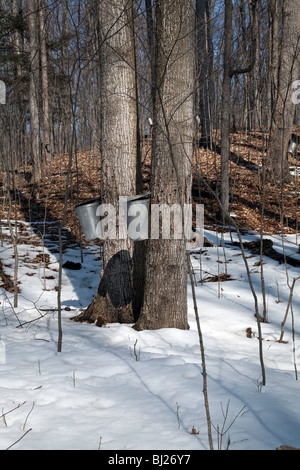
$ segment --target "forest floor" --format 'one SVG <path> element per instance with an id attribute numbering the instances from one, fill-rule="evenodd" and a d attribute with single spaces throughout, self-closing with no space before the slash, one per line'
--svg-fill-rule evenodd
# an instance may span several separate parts
<path id="1" fill-rule="evenodd" d="M 48 174 L 38 183 L 32 183 L 32 169 L 30 165 L 9 174 L 10 182 L 11 208 L 7 196 L 7 174 L 2 171 L 0 183 L 0 220 L 6 221 L 10 211 L 10 220 L 19 220 L 19 230 L 22 230 L 22 221 L 33 225 L 35 237 L 34 241 L 38 246 L 42 239 L 49 243 L 58 241 L 58 224 L 63 218 L 66 208 L 63 242 L 63 250 L 71 245 L 78 246 L 89 245 L 81 231 L 78 218 L 74 211 L 75 206 L 85 201 L 99 197 L 100 191 L 100 168 L 101 164 L 99 151 L 81 151 L 70 162 L 68 154 L 53 156 Z M 266 135 L 260 132 L 242 133 L 231 134 L 230 189 L 230 214 L 241 232 L 253 232 L 285 236 L 289 234 L 296 234 L 296 243 L 299 244 L 300 186 L 300 144 L 295 153 L 289 156 L 292 179 L 291 183 L 280 187 L 267 183 L 262 183 L 261 169 L 266 149 Z M 219 143 L 217 140 L 214 151 L 198 147 L 193 158 L 193 180 L 192 193 L 193 203 L 204 204 L 204 227 L 222 232 L 227 230 L 218 219 L 218 205 L 213 193 L 218 191 L 220 180 L 220 155 L 218 151 Z M 151 167 L 151 140 L 145 138 L 142 152 L 144 192 L 150 191 Z M 12 281 L 8 278 L 0 263 L 0 277 L 8 290 L 13 291 Z M 300 143 L 300 126 L 294 128 L 293 139 Z M 264 245 L 265 253 L 272 257 L 272 247 Z M 0 231 L 1 238 L 11 239 L 11 235 Z M 94 244 L 101 245 L 101 241 L 95 239 Z"/>
<path id="2" fill-rule="evenodd" d="M 240 229 L 260 231 L 267 233 L 296 233 L 299 227 L 300 187 L 300 145 L 296 154 L 289 156 L 292 179 L 290 184 L 280 187 L 268 183 L 262 184 L 260 170 L 265 152 L 265 134 L 259 132 L 245 133 L 239 132 L 231 136 L 230 186 L 231 214 Z M 11 195 L 13 200 L 11 218 L 25 221 L 45 220 L 53 222 L 63 219 L 66 188 L 66 181 L 69 163 L 69 156 L 65 154 L 53 157 L 48 175 L 37 184 L 31 183 L 31 169 L 29 165 L 10 175 L 11 183 Z M 98 151 L 82 151 L 71 161 L 67 196 L 66 227 L 75 241 L 81 238 L 78 221 L 73 209 L 76 204 L 98 197 L 100 192 L 100 157 Z M 205 226 L 221 227 L 217 216 L 219 208 L 213 194 L 202 181 L 207 182 L 212 190 L 217 192 L 220 181 L 220 155 L 215 151 L 199 148 L 194 157 L 193 166 L 194 170 L 193 181 L 193 202 L 204 204 L 205 218 Z M 150 178 L 150 150 L 149 141 L 145 140 L 143 152 L 143 171 L 145 191 L 149 190 Z M 2 171 L 0 183 L 0 196 L 2 200 L 0 207 L 0 218 L 6 219 L 8 211 L 5 188 L 7 179 L 6 174 Z M 294 136 L 300 141 L 300 128 L 296 128 Z"/>

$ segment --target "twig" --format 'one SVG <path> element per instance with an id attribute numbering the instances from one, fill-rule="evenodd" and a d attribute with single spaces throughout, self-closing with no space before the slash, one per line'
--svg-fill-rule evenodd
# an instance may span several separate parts
<path id="1" fill-rule="evenodd" d="M 35 403 L 33 402 L 32 406 L 29 412 L 26 417 L 26 418 L 24 422 L 23 429 L 24 430 L 29 416 L 33 410 L 34 406 Z"/>
<path id="2" fill-rule="evenodd" d="M 223 416 L 223 424 L 221 428 L 221 431 L 219 425 L 215 427 L 212 423 L 212 425 L 216 431 L 218 436 L 218 449 L 221 450 L 223 446 L 223 438 L 227 433 L 237 419 L 241 414 L 246 407 L 247 406 L 243 406 L 242 408 L 237 414 L 228 426 L 225 428 L 228 416 L 230 400 L 228 400 L 228 401 L 225 412 L 224 411 L 222 403 L 221 404 L 221 408 Z M 230 439 L 229 442 L 230 444 Z M 228 450 L 228 445 L 227 448 Z"/>
<path id="3" fill-rule="evenodd" d="M 134 354 L 137 362 L 138 360 L 139 362 L 140 354 L 140 348 L 138 354 L 136 348 L 136 347 L 138 340 L 137 338 L 134 345 Z"/>
<path id="4" fill-rule="evenodd" d="M 259 356 L 261 368 L 262 378 L 262 385 L 266 386 L 266 376 L 263 355 L 262 337 L 261 326 L 258 304 L 258 301 L 254 286 L 253 285 L 250 271 L 248 262 L 244 250 L 242 237 L 239 228 L 234 220 L 227 211 L 226 212 L 217 194 L 199 173 L 192 163 L 192 166 L 201 182 L 206 186 L 208 190 L 213 196 L 217 202 L 219 207 L 221 211 L 226 213 L 226 217 L 229 223 L 235 228 L 236 232 L 239 242 L 242 256 L 246 270 L 248 280 L 250 288 L 254 301 L 255 312 L 255 316 L 257 321 L 258 334 L 259 346 Z"/>
<path id="5" fill-rule="evenodd" d="M 178 429 L 180 428 L 180 424 L 179 409 L 180 407 L 178 403 L 176 402 L 177 409 L 176 412 L 178 424 Z"/>
<path id="6" fill-rule="evenodd" d="M 293 307 L 291 304 L 291 308 L 292 326 L 292 332 L 293 350 L 293 360 L 294 364 L 295 376 L 296 382 L 298 379 L 298 374 L 296 357 L 296 353 L 295 338 L 295 331 L 294 316 Z"/>
<path id="7" fill-rule="evenodd" d="M 203 392 L 205 405 L 207 425 L 208 429 L 208 438 L 209 442 L 210 450 L 214 450 L 213 445 L 211 426 L 211 422 L 209 406 L 207 388 L 207 381 L 206 364 L 205 359 L 204 346 L 202 334 L 198 312 L 196 297 L 195 288 L 192 273 L 191 261 L 190 256 L 190 252 L 187 252 L 188 271 L 191 283 L 194 308 L 197 326 L 200 346 L 202 365 L 203 387 Z"/>
<path id="8" fill-rule="evenodd" d="M 62 352 L 62 335 L 63 337 L 62 328 L 61 307 L 61 297 L 62 275 L 62 257 L 63 259 L 62 250 L 62 227 L 63 226 L 59 225 L 58 234 L 59 232 L 59 269 L 58 290 L 57 298 L 58 310 L 58 352 Z"/>
<path id="9" fill-rule="evenodd" d="M 17 409 L 26 403 L 26 401 L 24 401 L 24 402 L 18 405 L 14 408 L 5 413 L 3 413 L 0 417 L 0 419 L 3 418 L 5 419 L 5 416 L 10 413 Z"/>
<path id="10" fill-rule="evenodd" d="M 20 442 L 20 440 L 24 438 L 26 434 L 27 434 L 33 429 L 31 428 L 25 432 L 19 439 L 9 446 L 6 450 L 8 450 L 12 447 L 19 442 Z"/>
<path id="11" fill-rule="evenodd" d="M 40 317 L 30 320 L 27 321 L 19 324 L 17 327 L 17 328 L 22 327 L 25 325 L 32 323 L 36 321 L 38 321 L 43 318 L 48 314 L 52 312 L 52 310 L 49 310 L 48 312 L 43 315 L 40 316 Z"/>
<path id="12" fill-rule="evenodd" d="M 291 305 L 293 294 L 294 288 L 296 281 L 300 279 L 300 276 L 294 278 L 290 289 L 290 293 L 288 302 L 284 318 L 281 324 L 281 333 L 280 337 L 278 341 L 280 344 L 283 340 L 284 332 L 284 328 L 287 318 L 289 310 Z"/>

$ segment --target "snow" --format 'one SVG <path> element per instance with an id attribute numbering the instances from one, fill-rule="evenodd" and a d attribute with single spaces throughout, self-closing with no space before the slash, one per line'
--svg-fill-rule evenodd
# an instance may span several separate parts
<path id="1" fill-rule="evenodd" d="M 99 328 L 94 325 L 72 322 L 71 318 L 90 303 L 98 285 L 100 273 L 99 248 L 91 243 L 83 249 L 83 262 L 80 270 L 64 269 L 62 287 L 63 341 L 62 352 L 57 352 L 58 325 L 57 310 L 58 254 L 53 240 L 33 244 L 33 231 L 28 223 L 23 222 L 27 233 L 22 232 L 22 243 L 18 244 L 19 264 L 19 286 L 18 307 L 13 308 L 13 295 L 0 287 L 0 448 L 19 450 L 183 450 L 188 451 L 209 449 L 203 393 L 202 364 L 190 282 L 188 280 L 189 331 L 167 329 L 137 332 L 129 325 L 112 324 Z M 300 385 L 296 378 L 294 360 L 300 363 L 299 335 L 300 289 L 296 282 L 292 305 L 285 327 L 284 343 L 277 342 L 289 297 L 292 280 L 299 275 L 299 269 L 265 258 L 263 266 L 268 312 L 268 323 L 262 323 L 263 355 L 266 372 L 266 385 L 262 386 L 258 335 L 253 298 L 239 247 L 230 245 L 231 240 L 238 240 L 234 231 L 224 233 L 224 247 L 222 237 L 211 229 L 206 229 L 205 236 L 219 246 L 202 248 L 202 253 L 191 253 L 195 276 L 197 301 L 204 344 L 208 384 L 208 397 L 213 428 L 214 449 L 218 448 L 216 427 L 222 428 L 227 408 L 228 414 L 221 448 L 235 450 L 273 450 L 282 444 L 300 447 Z M 297 235 L 265 235 L 274 240 L 274 249 L 299 258 Z M 259 258 L 245 251 L 261 312 L 262 300 Z M 6 273 L 12 276 L 14 267 L 13 248 L 8 239 L 4 238 L 0 256 Z M 81 262 L 80 249 L 71 244 L 64 252 L 64 261 Z M 232 277 L 228 282 L 200 282 L 225 271 Z M 41 261 L 32 263 L 38 253 L 50 255 L 50 263 L 46 268 Z M 253 232 L 242 235 L 245 241 L 255 240 L 259 236 Z M 246 328 L 251 328 L 254 336 L 247 338 Z M 3 220 L 3 234 L 8 233 Z M 292 319 L 294 323 L 295 334 L 293 339 Z"/>

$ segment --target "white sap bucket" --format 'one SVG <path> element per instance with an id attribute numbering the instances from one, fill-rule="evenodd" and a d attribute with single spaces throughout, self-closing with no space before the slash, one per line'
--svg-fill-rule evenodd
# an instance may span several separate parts
<path id="1" fill-rule="evenodd" d="M 97 225 L 100 220 L 100 216 L 97 216 L 96 213 L 98 207 L 101 203 L 101 198 L 96 199 L 92 199 L 77 205 L 74 209 L 79 219 L 80 225 L 85 236 L 86 240 L 94 240 L 99 237 L 97 237 L 96 229 Z"/>
<path id="2" fill-rule="evenodd" d="M 150 193 L 149 193 L 121 199 L 124 204 L 126 205 L 121 208 L 125 211 L 125 227 L 127 223 L 128 236 L 133 240 L 144 240 L 148 238 L 149 213 L 150 201 Z M 81 203 L 74 207 L 74 209 L 79 219 L 80 224 L 86 240 L 94 240 L 99 238 L 99 232 L 97 232 L 97 226 L 100 221 L 100 215 L 101 211 L 97 212 L 99 205 L 101 205 L 101 199 L 97 198 Z"/>
<path id="3" fill-rule="evenodd" d="M 149 237 L 148 228 L 149 230 L 149 219 L 150 197 L 150 192 L 145 194 L 139 195 L 128 198 L 127 203 L 127 226 L 128 234 L 129 238 L 135 241 L 148 239 Z"/>
<path id="4" fill-rule="evenodd" d="M 297 147 L 297 144 L 294 142 L 292 142 L 289 144 L 288 153 L 293 154 L 295 151 Z"/>

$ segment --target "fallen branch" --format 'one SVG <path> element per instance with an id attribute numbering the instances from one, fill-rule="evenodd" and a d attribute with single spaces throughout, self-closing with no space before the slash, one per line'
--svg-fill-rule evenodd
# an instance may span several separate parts
<path id="1" fill-rule="evenodd" d="M 271 258 L 281 263 L 287 263 L 294 267 L 300 267 L 300 260 L 285 255 L 277 252 L 273 247 L 273 241 L 269 239 L 264 239 L 262 242 L 262 254 Z M 248 242 L 243 242 L 244 248 L 250 250 L 252 254 L 260 254 L 261 246 L 261 239 L 256 241 Z M 232 245 L 235 246 L 240 246 L 240 242 L 233 242 Z"/>

